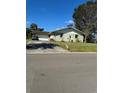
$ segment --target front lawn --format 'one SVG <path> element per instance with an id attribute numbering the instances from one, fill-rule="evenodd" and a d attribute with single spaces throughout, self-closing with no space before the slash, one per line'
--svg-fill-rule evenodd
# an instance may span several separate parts
<path id="1" fill-rule="evenodd" d="M 97 50 L 97 44 L 91 43 L 82 43 L 78 42 L 80 43 L 76 43 L 66 42 L 68 43 L 64 42 L 50 42 L 57 45 L 72 52 L 96 52 Z"/>

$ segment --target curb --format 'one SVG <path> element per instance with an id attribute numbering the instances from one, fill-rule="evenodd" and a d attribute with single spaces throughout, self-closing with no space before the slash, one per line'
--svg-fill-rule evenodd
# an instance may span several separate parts
<path id="1" fill-rule="evenodd" d="M 45 53 L 41 52 L 43 53 L 26 53 L 27 55 L 38 54 L 97 54 L 97 52 L 43 52 Z"/>

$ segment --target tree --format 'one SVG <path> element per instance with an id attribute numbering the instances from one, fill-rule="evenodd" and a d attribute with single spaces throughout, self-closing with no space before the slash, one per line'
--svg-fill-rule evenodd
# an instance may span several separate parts
<path id="1" fill-rule="evenodd" d="M 89 0 L 85 3 L 80 5 L 74 10 L 73 17 L 76 28 L 82 31 L 83 31 L 85 38 L 84 36 L 84 41 L 87 42 L 87 38 L 93 31 L 97 30 L 97 2 L 93 0 Z"/>
<path id="2" fill-rule="evenodd" d="M 31 37 L 31 33 L 30 28 L 26 28 L 26 39 L 30 39 Z"/>
<path id="3" fill-rule="evenodd" d="M 39 30 L 38 29 L 38 28 L 37 24 L 33 23 L 30 25 L 30 30 L 33 31 Z"/>
<path id="4" fill-rule="evenodd" d="M 36 31 L 44 31 L 44 28 L 38 28 L 37 24 L 33 23 L 30 25 L 30 31 L 31 35 L 36 35 Z"/>
<path id="5" fill-rule="evenodd" d="M 30 30 L 31 32 L 36 31 L 44 31 L 44 28 L 38 28 L 37 24 L 33 23 L 30 25 Z"/>
<path id="6" fill-rule="evenodd" d="M 26 28 L 26 37 L 27 39 L 32 37 L 32 35 L 36 35 L 36 31 L 44 31 L 44 28 L 38 28 L 37 24 L 33 23 L 32 23 L 29 28 Z"/>
<path id="7" fill-rule="evenodd" d="M 38 29 L 38 28 L 37 24 L 33 23 L 32 23 L 29 28 L 26 28 L 26 37 L 27 39 L 31 38 L 34 33 L 35 35 L 35 31 L 39 30 Z"/>

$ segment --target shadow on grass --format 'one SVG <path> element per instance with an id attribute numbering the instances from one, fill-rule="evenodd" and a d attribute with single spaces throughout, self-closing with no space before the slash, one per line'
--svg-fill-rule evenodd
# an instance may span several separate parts
<path id="1" fill-rule="evenodd" d="M 54 47 L 59 46 L 57 44 L 45 43 L 42 43 L 38 44 L 28 44 L 26 45 L 26 49 L 36 49 L 40 48 L 45 49 L 54 49 Z"/>

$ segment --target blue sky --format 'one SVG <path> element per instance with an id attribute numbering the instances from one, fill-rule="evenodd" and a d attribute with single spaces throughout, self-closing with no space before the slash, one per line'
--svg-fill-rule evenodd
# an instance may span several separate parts
<path id="1" fill-rule="evenodd" d="M 44 30 L 47 31 L 51 31 L 59 28 L 66 27 L 66 26 L 68 23 L 72 23 L 73 21 L 72 22 L 72 17 L 74 9 L 75 8 L 80 4 L 81 4 L 86 1 L 84 0 L 27 0 L 26 3 L 26 24 L 27 28 L 31 23 L 35 23 L 39 26 L 38 27 L 46 29 Z"/>

